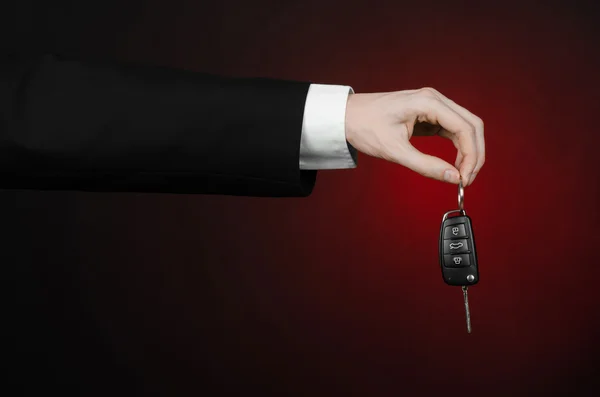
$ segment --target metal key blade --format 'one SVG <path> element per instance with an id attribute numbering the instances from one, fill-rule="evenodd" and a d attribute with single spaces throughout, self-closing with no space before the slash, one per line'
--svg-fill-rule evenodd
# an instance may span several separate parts
<path id="1" fill-rule="evenodd" d="M 462 286 L 462 287 L 464 302 L 466 316 L 466 320 L 467 328 L 468 333 L 471 333 L 471 325 L 470 312 L 468 300 L 467 286 Z"/>

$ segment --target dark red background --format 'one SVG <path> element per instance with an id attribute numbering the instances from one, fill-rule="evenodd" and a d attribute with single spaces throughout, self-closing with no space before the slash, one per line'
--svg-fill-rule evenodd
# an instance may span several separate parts
<path id="1" fill-rule="evenodd" d="M 460 289 L 443 284 L 436 254 L 442 213 L 457 207 L 455 187 L 425 178 L 399 166 L 362 155 L 357 170 L 320 171 L 313 195 L 302 200 L 214 196 L 46 192 L 3 192 L 13 232 L 6 245 L 25 249 L 5 259 L 29 264 L 37 291 L 20 302 L 24 314 L 36 308 L 44 320 L 31 319 L 22 356 L 37 354 L 33 364 L 23 359 L 20 369 L 33 365 L 45 371 L 48 382 L 87 394 L 119 384 L 123 393 L 162 392 L 172 395 L 228 394 L 410 396 L 453 395 L 517 396 L 544 395 L 597 395 L 599 387 L 600 271 L 596 252 L 600 243 L 598 144 L 600 19 L 592 2 L 427 2 L 321 2 L 231 1 L 212 6 L 192 1 L 137 2 L 121 7 L 103 5 L 52 11 L 69 17 L 73 25 L 50 37 L 68 50 L 235 76 L 257 76 L 351 85 L 357 93 L 434 87 L 485 120 L 487 162 L 474 184 L 466 190 L 465 205 L 477 235 L 481 282 L 470 290 L 473 334 L 466 334 Z M 455 148 L 442 138 L 415 138 L 416 147 L 454 162 Z"/>

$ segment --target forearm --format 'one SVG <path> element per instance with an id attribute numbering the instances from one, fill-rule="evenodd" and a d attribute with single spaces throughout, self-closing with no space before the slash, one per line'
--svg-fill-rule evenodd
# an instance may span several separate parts
<path id="1" fill-rule="evenodd" d="M 232 79 L 206 75 L 189 71 L 130 64 L 92 64 L 47 56 L 25 60 L 16 58 L 3 62 L 1 110 L 0 165 L 3 175 L 0 186 L 4 188 L 53 188 L 83 190 L 219 192 L 219 186 L 224 185 L 224 195 L 236 190 L 251 191 L 246 185 L 254 183 L 272 186 L 291 186 L 282 195 L 306 194 L 306 189 L 314 183 L 314 172 L 299 171 L 300 128 L 309 83 L 260 79 Z M 190 186 L 195 177 L 197 186 Z"/>

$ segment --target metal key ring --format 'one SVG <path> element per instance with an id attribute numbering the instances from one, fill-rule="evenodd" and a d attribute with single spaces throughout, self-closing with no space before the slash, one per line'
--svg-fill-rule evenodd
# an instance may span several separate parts
<path id="1" fill-rule="evenodd" d="M 462 212 L 460 213 L 464 213 L 464 189 L 462 181 L 462 176 L 461 176 L 459 181 L 458 192 L 458 202 L 459 210 Z"/>

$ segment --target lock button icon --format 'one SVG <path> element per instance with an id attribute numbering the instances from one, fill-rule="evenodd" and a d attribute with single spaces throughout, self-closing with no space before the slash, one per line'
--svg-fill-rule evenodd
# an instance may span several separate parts
<path id="1" fill-rule="evenodd" d="M 466 232 L 464 224 L 459 224 L 447 226 L 446 226 L 444 230 L 444 239 L 464 238 L 468 238 Z"/>

